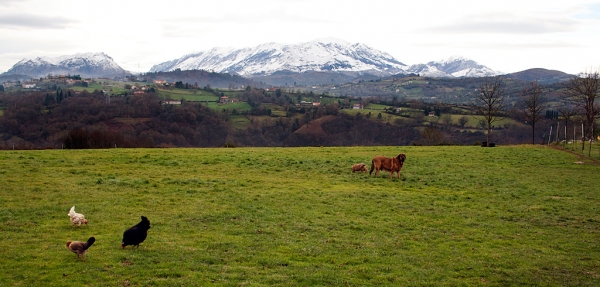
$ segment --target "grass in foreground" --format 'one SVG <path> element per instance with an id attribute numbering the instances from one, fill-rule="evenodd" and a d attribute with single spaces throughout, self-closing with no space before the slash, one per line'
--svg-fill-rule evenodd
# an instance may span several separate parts
<path id="1" fill-rule="evenodd" d="M 113 285 L 128 286 L 222 285 L 227 286 L 326 286 L 491 285 L 598 286 L 600 273 L 599 232 L 600 223 L 598 183 L 599 166 L 591 163 L 574 164 L 581 160 L 574 155 L 543 147 L 514 146 L 492 148 L 464 147 L 254 148 L 220 149 L 141 149 L 0 151 L 0 251 L 0 285 L 47 286 Z M 389 179 L 389 175 L 351 174 L 352 163 L 367 162 L 376 154 L 394 156 L 401 152 L 408 156 L 401 179 Z M 148 216 L 152 225 L 148 239 L 136 250 L 119 248 L 122 232 L 139 221 L 141 215 Z M 97 240 L 81 263 L 65 246 L 67 240 L 85 240 L 94 235 Z M 67 214 L 72 205 L 89 220 L 89 226 L 72 229 Z"/>

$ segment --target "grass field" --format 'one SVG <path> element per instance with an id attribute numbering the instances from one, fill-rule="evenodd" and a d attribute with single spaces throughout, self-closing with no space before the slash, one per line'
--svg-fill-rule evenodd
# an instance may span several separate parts
<path id="1" fill-rule="evenodd" d="M 600 286 L 600 195 L 598 187 L 599 165 L 572 154 L 545 147 L 513 146 L 491 148 L 469 147 L 410 147 L 156 149 L 64 150 L 0 151 L 0 170 L 0 286 L 392 286 L 463 286 L 480 285 Z M 391 179 L 386 171 L 378 176 L 350 172 L 351 164 L 369 161 L 375 154 L 394 156 L 401 152 L 408 156 L 400 179 Z M 148 216 L 152 225 L 147 240 L 137 249 L 120 249 L 122 231 L 140 221 L 140 215 Z M 66 249 L 65 241 L 84 240 L 91 236 L 97 239 L 82 262 Z M 72 229 L 67 214 L 72 205 L 90 221 L 88 226 Z"/>
<path id="2" fill-rule="evenodd" d="M 387 108 L 390 108 L 391 106 L 379 104 L 369 103 L 368 105 L 364 107 L 364 109 L 374 111 L 382 111 Z"/>
<path id="3" fill-rule="evenodd" d="M 218 97 L 212 93 L 201 90 L 187 89 L 170 89 L 172 90 L 164 89 L 159 89 L 158 94 L 161 98 L 165 97 L 169 97 L 174 100 L 179 100 L 183 98 L 187 101 L 207 102 L 206 101 L 214 102 L 218 101 Z"/>
<path id="4" fill-rule="evenodd" d="M 370 118 L 376 120 L 380 122 L 387 122 L 391 124 L 396 124 L 397 120 L 398 121 L 406 122 L 409 119 L 401 116 L 385 113 L 381 110 L 363 109 L 345 109 L 341 111 L 346 114 L 355 116 L 360 113 L 361 114 L 366 117 L 369 113 L 370 112 L 371 113 Z M 380 112 L 382 116 L 380 120 L 377 117 Z"/>
<path id="5" fill-rule="evenodd" d="M 274 116 L 281 117 L 285 117 L 287 114 L 286 108 L 275 104 L 261 104 L 261 108 L 270 109 L 271 109 L 271 115 Z"/>
<path id="6" fill-rule="evenodd" d="M 231 115 L 230 120 L 232 127 L 236 129 L 244 129 L 250 126 L 251 124 L 250 120 L 244 115 Z"/>
<path id="7" fill-rule="evenodd" d="M 253 108 L 246 102 L 236 102 L 224 104 L 214 102 L 210 102 L 206 104 L 206 106 L 218 112 L 220 112 L 225 109 L 229 110 L 229 112 L 232 112 L 234 108 L 237 112 L 240 112 L 246 110 L 250 110 Z"/>
<path id="8" fill-rule="evenodd" d="M 91 93 L 92 92 L 96 90 L 101 91 L 101 90 L 105 90 L 109 91 L 110 94 L 123 94 L 127 92 L 127 90 L 123 88 L 122 84 L 117 82 L 112 82 L 111 85 L 104 85 L 96 83 L 92 84 L 91 83 L 87 86 L 89 87 L 74 86 L 70 86 L 67 88 L 76 91 L 84 91 L 84 90 Z"/>
<path id="9" fill-rule="evenodd" d="M 457 125 L 459 121 L 460 118 L 464 116 L 468 119 L 468 121 L 465 125 L 465 127 L 478 127 L 479 123 L 480 119 L 481 120 L 485 121 L 485 118 L 482 116 L 466 115 L 451 115 L 452 121 L 453 124 Z M 498 126 L 511 125 L 517 125 L 524 126 L 525 124 L 519 122 L 511 118 L 502 118 L 492 123 L 492 125 L 498 127 Z M 442 120 L 439 121 L 442 122 Z M 487 128 L 487 123 L 486 126 Z"/>

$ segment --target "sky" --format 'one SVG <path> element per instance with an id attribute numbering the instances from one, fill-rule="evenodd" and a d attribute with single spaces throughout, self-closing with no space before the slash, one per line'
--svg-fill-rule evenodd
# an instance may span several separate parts
<path id="1" fill-rule="evenodd" d="M 216 47 L 245 48 L 271 42 L 283 44 L 297 44 L 323 38 L 335 38 L 351 43 L 361 43 L 391 55 L 397 60 L 408 65 L 439 61 L 454 56 L 461 56 L 475 61 L 496 71 L 510 73 L 533 68 L 544 68 L 574 74 L 600 68 L 600 1 L 574 0 L 507 0 L 499 1 L 477 0 L 432 1 L 376 0 L 363 1 L 345 0 L 235 0 L 201 1 L 179 0 L 162 1 L 146 0 L 81 0 L 0 0 L 0 74 L 24 58 L 53 57 L 91 52 L 103 52 L 112 57 L 121 67 L 133 72 L 148 72 L 153 65 L 179 58 L 186 54 L 207 50 Z"/>

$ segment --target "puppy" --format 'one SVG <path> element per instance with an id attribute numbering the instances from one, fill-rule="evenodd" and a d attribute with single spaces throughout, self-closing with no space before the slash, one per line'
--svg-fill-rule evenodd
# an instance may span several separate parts
<path id="1" fill-rule="evenodd" d="M 359 163 L 361 164 L 354 164 L 352 167 L 352 171 L 353 173 L 358 171 L 361 172 L 365 172 L 367 171 L 366 166 L 364 163 Z"/>

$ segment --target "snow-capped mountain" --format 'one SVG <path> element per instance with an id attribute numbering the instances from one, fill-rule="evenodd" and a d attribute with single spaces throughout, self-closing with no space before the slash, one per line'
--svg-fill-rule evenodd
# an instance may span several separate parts
<path id="1" fill-rule="evenodd" d="M 445 60 L 439 61 L 432 61 L 425 64 L 421 64 L 411 65 L 406 71 L 409 73 L 413 73 L 429 77 L 482 77 L 499 75 L 499 73 L 472 60 L 457 56 L 453 56 Z"/>
<path id="2" fill-rule="evenodd" d="M 22 74 L 36 77 L 45 76 L 49 74 L 66 74 L 79 75 L 83 77 L 103 77 L 122 76 L 126 71 L 122 68 L 109 56 L 104 53 L 80 53 L 78 54 L 58 57 L 54 58 L 44 57 L 38 57 L 34 59 L 24 59 L 16 63 L 12 68 L 7 71 L 4 75 L 15 74 Z"/>
<path id="3" fill-rule="evenodd" d="M 279 71 L 303 72 L 310 71 L 325 71 L 346 73 L 367 72 L 373 74 L 390 75 L 404 72 L 408 66 L 398 61 L 388 54 L 358 43 L 352 44 L 336 39 L 323 39 L 304 43 L 289 45 L 270 43 L 264 44 L 251 48 L 236 49 L 224 48 L 216 48 L 206 51 L 186 55 L 181 58 L 156 65 L 151 68 L 150 72 L 199 69 L 225 73 L 237 74 L 244 76 L 269 75 Z"/>
<path id="4" fill-rule="evenodd" d="M 491 76 L 500 74 L 476 62 L 462 57 L 452 57 L 446 60 L 408 66 L 389 54 L 359 43 L 352 44 L 341 40 L 329 38 L 298 44 L 287 45 L 274 43 L 267 43 L 251 48 L 234 49 L 230 48 L 218 48 L 186 55 L 180 58 L 153 66 L 149 72 L 165 72 L 177 70 L 202 70 L 234 74 L 249 78 L 276 76 L 281 78 L 281 74 L 313 72 L 312 78 L 323 78 L 322 73 L 334 73 L 341 74 L 349 81 L 358 76 L 385 76 L 412 73 L 430 77 L 476 77 Z M 55 58 L 39 57 L 32 59 L 23 59 L 2 75 L 25 75 L 33 77 L 45 76 L 49 74 L 78 74 L 84 77 L 106 77 L 121 76 L 130 74 L 114 62 L 112 58 L 104 53 L 83 53 Z M 285 82 L 288 79 L 279 79 Z M 292 82 L 297 82 L 289 77 Z"/>

